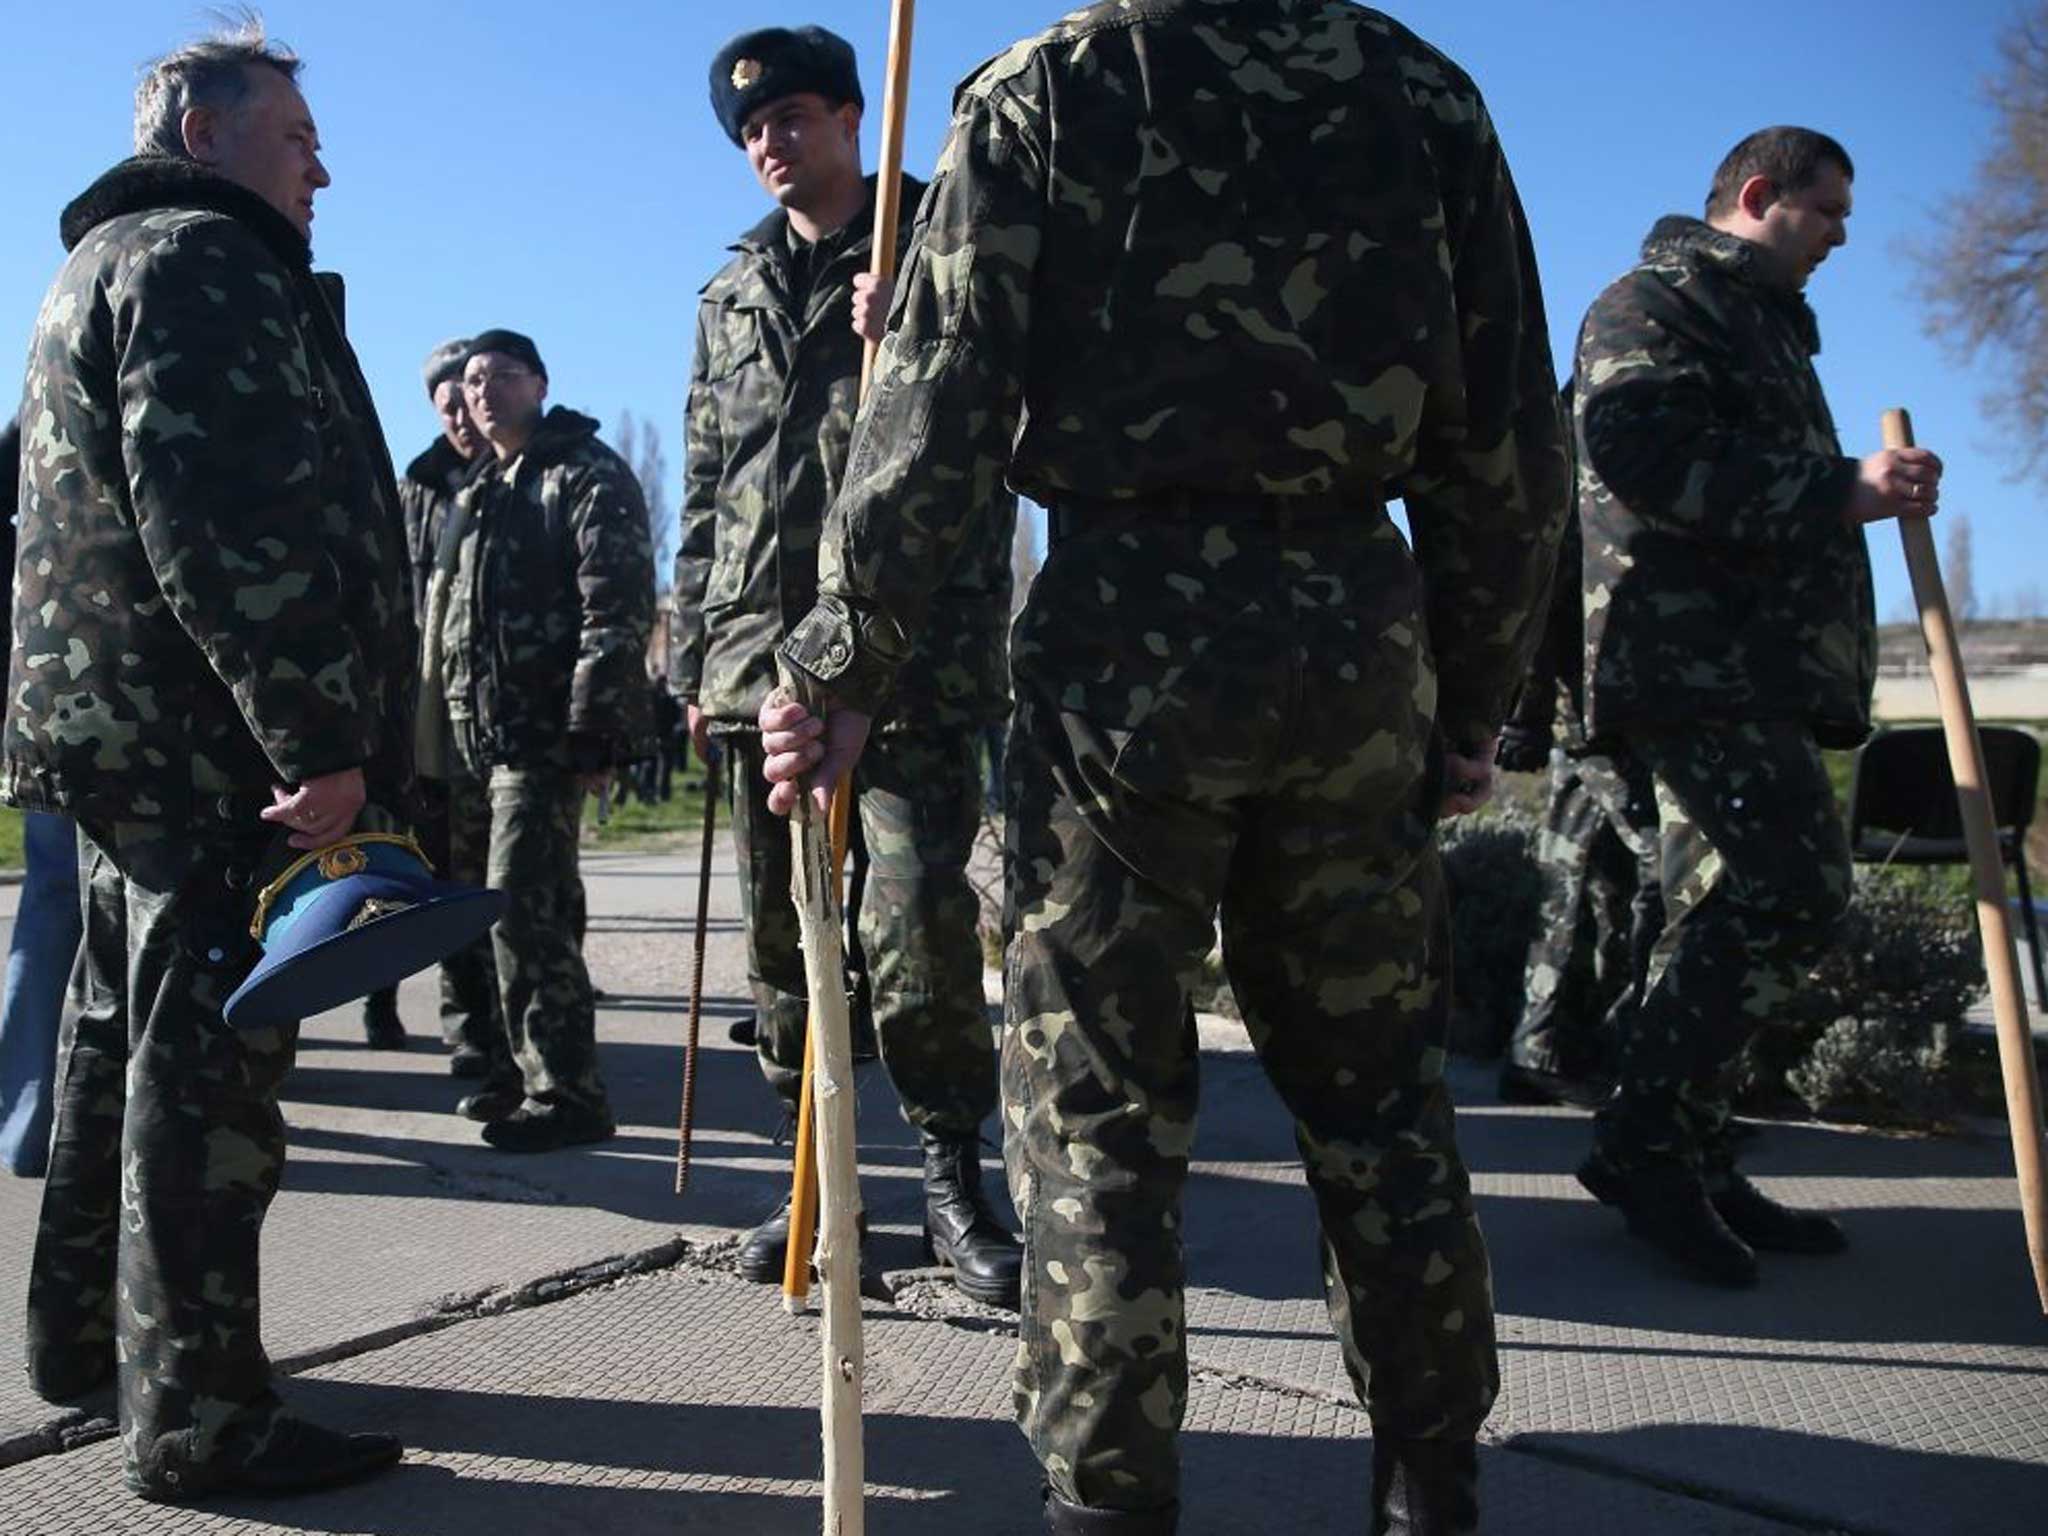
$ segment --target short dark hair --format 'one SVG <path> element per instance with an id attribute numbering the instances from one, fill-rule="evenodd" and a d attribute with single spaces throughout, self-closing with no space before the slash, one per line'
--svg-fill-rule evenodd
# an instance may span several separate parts
<path id="1" fill-rule="evenodd" d="M 134 140 L 136 154 L 187 158 L 182 133 L 184 112 L 201 106 L 232 112 L 253 92 L 249 70 L 257 65 L 273 69 L 295 83 L 303 63 L 290 49 L 269 40 L 259 14 L 244 10 L 223 31 L 180 48 L 148 65 L 136 90 Z"/>
<path id="2" fill-rule="evenodd" d="M 1854 166 L 1846 149 L 1836 139 L 1814 130 L 1786 125 L 1763 129 L 1746 136 L 1729 151 L 1716 172 L 1705 206 L 1709 219 L 1734 211 L 1741 187 L 1753 177 L 1762 176 L 1773 184 L 1781 195 L 1798 192 L 1813 184 L 1825 163 L 1838 165 L 1847 179 L 1854 180 Z"/>

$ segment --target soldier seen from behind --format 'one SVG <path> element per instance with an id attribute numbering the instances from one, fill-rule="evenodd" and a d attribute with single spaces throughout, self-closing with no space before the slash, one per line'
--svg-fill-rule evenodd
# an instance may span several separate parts
<path id="1" fill-rule="evenodd" d="M 1643 1236 L 1701 1278 L 1736 1286 L 1756 1283 L 1758 1249 L 1830 1254 L 1847 1245 L 1836 1221 L 1778 1204 L 1734 1169 L 1727 1069 L 1828 943 L 1851 899 L 1850 849 L 1820 751 L 1857 745 L 1869 732 L 1877 643 L 1864 524 L 1935 512 L 1942 464 L 1924 448 L 1845 457 L 1815 369 L 1820 330 L 1802 291 L 1818 266 L 1846 241 L 1854 168 L 1843 146 L 1813 130 L 1773 127 L 1743 139 L 1716 171 L 1703 220 L 1673 215 L 1656 222 L 1636 266 L 1602 293 L 1585 318 L 1577 349 L 1579 506 L 1583 526 L 1587 732 L 1618 739 L 1655 779 L 1666 921 L 1647 994 L 1621 1047 L 1618 1094 L 1600 1114 L 1581 1180 Z"/>
<path id="2" fill-rule="evenodd" d="M 1159 0 L 1093 5 L 997 58 L 963 88 L 823 545 L 819 602 L 782 649 L 831 699 L 823 722 L 787 703 L 762 711 L 774 806 L 787 810 L 820 754 L 818 793 L 848 770 L 905 660 L 946 637 L 930 598 L 978 531 L 958 486 L 1008 482 L 1050 509 L 1052 546 L 1014 629 L 1007 793 L 1009 937 L 1003 1083 L 1007 1162 L 1027 1248 L 1014 1402 L 1048 1484 L 1048 1530 L 1147 1536 L 1176 1529 L 1187 1378 L 1181 1208 L 1197 1109 L 1198 1046 L 1188 999 L 1221 917 L 1225 966 L 1261 1060 L 1293 1118 L 1318 1212 L 1329 1314 L 1373 1431 L 1373 1531 L 1467 1532 L 1477 1527 L 1476 1436 L 1498 1388 L 1488 1267 L 1445 1083 L 1450 954 L 1434 823 L 1488 795 L 1494 739 L 1531 654 L 1566 502 L 1565 453 L 1535 263 L 1508 168 L 1478 90 L 1457 66 L 1382 14 L 1336 0 Z M 1386 509 L 1399 496 L 1414 532 L 1413 554 Z"/>
<path id="3" fill-rule="evenodd" d="M 4 732 L 4 799 L 76 818 L 81 840 L 87 930 L 68 1001 L 54 1139 L 29 1279 L 27 1366 L 40 1396 L 69 1403 L 113 1381 L 128 1486 L 152 1501 L 285 1492 L 356 1478 L 398 1460 L 394 1438 L 336 1433 L 287 1413 L 276 1394 L 260 1331 L 259 1237 L 286 1153 L 277 1091 L 295 1053 L 296 1025 L 230 1030 L 220 1008 L 259 958 L 249 927 L 265 863 L 328 844 L 399 805 L 408 776 L 413 641 L 397 492 L 370 394 L 343 333 L 338 291 L 309 266 L 315 195 L 330 183 L 294 58 L 250 26 L 179 50 L 150 65 L 135 96 L 136 150 L 64 209 L 59 229 L 69 254 L 39 313 L 26 383 L 14 640 Z"/>
<path id="4" fill-rule="evenodd" d="M 814 604 L 822 520 L 845 475 L 866 337 L 879 337 L 888 294 L 870 279 L 875 178 L 862 176 L 858 137 L 863 102 L 852 48 L 821 28 L 746 33 L 723 48 L 710 69 L 714 112 L 778 208 L 742 238 L 700 296 L 691 380 L 672 674 L 700 754 L 715 734 L 731 757 L 730 786 L 762 1070 L 792 1112 L 799 1096 L 808 1009 L 786 826 L 767 811 L 756 715 L 776 676 L 775 648 Z M 939 492 L 948 515 L 969 531 L 936 594 L 931 640 L 905 671 L 855 783 L 868 868 L 858 924 L 882 1061 L 922 1142 L 926 1241 L 962 1290 L 982 1301 L 1015 1306 L 1021 1253 L 982 1195 L 979 1129 L 997 1107 L 996 1059 L 983 996 L 978 900 L 966 872 L 983 805 L 975 745 L 982 727 L 1007 709 L 1002 650 L 1008 618 L 1015 500 L 993 471 Z M 760 1282 L 782 1279 L 788 1228 L 786 1202 L 742 1244 L 739 1272 Z M 922 187 L 904 178 L 906 208 Z"/>
<path id="5" fill-rule="evenodd" d="M 655 598 L 650 533 L 639 483 L 623 459 L 597 438 L 596 420 L 564 407 L 547 408 L 548 374 L 535 344 L 523 334 L 495 328 L 472 339 L 461 381 L 469 414 L 490 455 L 462 486 L 438 540 L 429 599 L 426 675 L 445 708 L 452 876 L 508 892 L 511 901 L 491 933 L 504 1038 L 479 1089 L 458 1105 L 491 1145 L 507 1152 L 536 1152 L 606 1140 L 616 1131 L 596 1052 L 594 998 L 580 943 L 579 831 L 584 798 L 642 752 L 651 730 L 645 660 Z"/>
<path id="6" fill-rule="evenodd" d="M 471 342 L 455 337 L 436 346 L 423 362 L 422 377 L 440 429 L 434 441 L 408 464 L 398 481 L 404 514 L 414 610 L 421 626 L 422 668 L 416 748 L 419 816 L 416 830 L 430 863 L 444 871 L 452 867 L 450 843 L 451 782 L 463 773 L 449 742 L 438 637 L 442 626 L 427 621 L 437 550 L 458 491 L 486 460 L 490 450 L 469 415 L 461 381 Z M 499 1012 L 497 980 L 490 942 L 486 939 L 444 960 L 440 969 L 440 1031 L 451 1050 L 449 1069 L 458 1078 L 489 1076 L 498 1062 L 508 1066 L 499 1076 L 510 1078 L 508 1049 Z M 487 793 L 481 784 L 464 781 L 462 793 L 477 800 Z M 485 875 L 483 858 L 466 875 L 479 884 Z M 446 604 L 446 582 L 438 597 Z M 365 1011 L 379 1005 L 374 995 Z"/>

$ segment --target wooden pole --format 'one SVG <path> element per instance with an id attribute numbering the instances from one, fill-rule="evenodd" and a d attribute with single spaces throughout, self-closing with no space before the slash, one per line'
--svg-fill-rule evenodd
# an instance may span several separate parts
<path id="1" fill-rule="evenodd" d="M 817 1013 L 814 1004 L 807 1022 L 802 1079 L 795 1137 L 788 1241 L 786 1245 L 783 1290 L 785 1308 L 793 1314 L 802 1309 L 808 1297 L 812 1251 L 817 1232 L 818 1198 L 816 1124 L 813 1105 L 816 1068 Z M 849 850 L 852 794 L 850 782 L 841 785 L 833 798 L 829 823 L 831 862 L 831 887 L 835 903 L 844 905 L 843 873 Z"/>
<path id="2" fill-rule="evenodd" d="M 1998 849 L 1996 827 L 1981 744 L 1929 522 L 1925 517 L 1900 517 L 1898 521 L 1940 709 L 1970 862 L 1980 935 L 1984 949 L 2029 1256 L 2041 1306 L 2048 1313 L 2048 1180 L 2044 1180 L 2043 1131 L 2038 1073 L 2007 904 L 2004 867 Z M 1887 448 L 1913 447 L 1912 423 L 1905 410 L 1891 410 L 1882 417 L 1883 440 Z"/>
<path id="3" fill-rule="evenodd" d="M 871 242 L 870 273 L 880 280 L 894 278 L 901 213 L 901 174 L 915 0 L 893 0 L 881 134 L 879 169 Z M 816 1207 L 813 1171 L 816 1165 L 809 1114 L 814 1057 L 807 1042 L 792 1180 L 791 1219 L 783 1288 L 786 1309 L 800 1311 L 808 1294 L 810 1252 Z M 850 837 L 851 783 L 841 785 L 833 800 L 830 830 L 833 851 L 834 891 L 843 901 L 843 888 L 838 882 L 846 860 Z M 864 345 L 859 395 L 866 397 L 880 343 L 869 338 Z"/>

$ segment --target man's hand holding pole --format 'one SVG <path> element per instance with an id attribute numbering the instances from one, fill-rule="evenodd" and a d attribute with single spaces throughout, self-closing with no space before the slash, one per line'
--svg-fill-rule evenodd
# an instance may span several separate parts
<path id="1" fill-rule="evenodd" d="M 768 803 L 774 814 L 789 816 L 807 787 L 820 816 L 828 815 L 833 792 L 851 773 L 865 746 L 871 726 L 871 716 L 839 705 L 831 705 L 823 719 L 779 689 L 770 695 L 758 715 L 765 755 L 764 774 L 771 784 Z"/>

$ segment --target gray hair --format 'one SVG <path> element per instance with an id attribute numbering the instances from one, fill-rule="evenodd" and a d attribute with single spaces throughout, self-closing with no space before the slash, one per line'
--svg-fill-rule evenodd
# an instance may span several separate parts
<path id="1" fill-rule="evenodd" d="M 137 154 L 189 158 L 181 132 L 184 113 L 198 107 L 229 113 L 243 105 L 253 90 L 249 71 L 258 65 L 273 69 L 295 82 L 303 63 L 288 47 L 270 42 L 259 14 L 245 10 L 234 16 L 223 16 L 224 30 L 177 49 L 147 66 L 135 93 L 134 142 Z"/>

